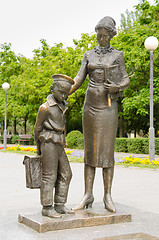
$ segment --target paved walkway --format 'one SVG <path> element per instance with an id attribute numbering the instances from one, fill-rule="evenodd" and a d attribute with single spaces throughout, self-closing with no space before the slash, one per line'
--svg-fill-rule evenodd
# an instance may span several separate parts
<path id="1" fill-rule="evenodd" d="M 130 223 L 126 223 L 109 225 L 83 228 L 50 232 L 40 234 L 32 230 L 17 222 L 18 213 L 26 213 L 29 211 L 41 211 L 39 190 L 25 189 L 25 177 L 24 166 L 22 163 L 24 155 L 12 153 L 7 153 L 0 151 L 0 231 L 0 239 L 7 240 L 62 240 L 91 240 L 108 236 L 133 233 L 143 232 L 154 236 L 159 237 L 159 170 L 151 170 L 135 168 L 126 168 L 116 165 L 115 170 L 112 193 L 113 198 L 118 211 L 119 208 L 128 213 L 131 213 L 133 217 L 133 221 Z M 67 206 L 72 207 L 80 202 L 84 191 L 83 168 L 83 164 L 71 163 L 73 175 L 70 186 Z M 103 194 L 102 170 L 97 168 L 94 189 L 95 203 L 102 202 Z"/>

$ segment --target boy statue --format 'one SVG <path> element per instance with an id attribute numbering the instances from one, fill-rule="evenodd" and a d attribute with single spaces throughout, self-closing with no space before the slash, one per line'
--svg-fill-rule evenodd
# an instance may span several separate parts
<path id="1" fill-rule="evenodd" d="M 41 155 L 42 163 L 42 179 L 40 191 L 41 203 L 43 207 L 42 210 L 42 215 L 50 217 L 57 217 L 61 216 L 60 214 L 74 213 L 73 211 L 66 208 L 65 204 L 67 200 L 67 197 L 69 186 L 70 181 L 72 177 L 72 173 L 68 159 L 64 149 L 65 137 L 65 118 L 64 116 L 67 109 L 64 102 L 67 98 L 72 85 L 74 84 L 74 80 L 67 76 L 60 74 L 56 74 L 52 76 L 53 80 L 53 84 L 50 88 L 51 93 L 47 98 L 46 102 L 40 106 L 37 117 L 34 130 L 35 138 L 37 145 L 37 154 Z M 53 190 L 55 187 L 54 202 L 54 208 L 53 205 Z"/>

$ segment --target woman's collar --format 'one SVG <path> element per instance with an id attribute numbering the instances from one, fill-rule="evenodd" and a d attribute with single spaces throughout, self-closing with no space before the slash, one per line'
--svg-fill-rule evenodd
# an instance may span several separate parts
<path id="1" fill-rule="evenodd" d="M 94 51 L 98 54 L 102 53 L 105 54 L 108 52 L 112 52 L 114 49 L 115 48 L 109 45 L 105 47 L 102 47 L 98 46 L 94 48 Z"/>

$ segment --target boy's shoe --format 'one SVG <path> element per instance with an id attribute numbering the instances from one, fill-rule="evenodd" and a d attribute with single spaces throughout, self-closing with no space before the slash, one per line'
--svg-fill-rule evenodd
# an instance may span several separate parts
<path id="1" fill-rule="evenodd" d="M 76 213 L 72 210 L 67 209 L 64 204 L 60 204 L 56 203 L 54 206 L 54 208 L 57 213 L 64 214 L 74 214 Z"/>
<path id="2" fill-rule="evenodd" d="M 42 208 L 42 215 L 45 216 L 52 218 L 60 218 L 63 217 L 59 214 L 56 214 L 58 213 L 54 210 L 53 206 L 46 206 Z"/>

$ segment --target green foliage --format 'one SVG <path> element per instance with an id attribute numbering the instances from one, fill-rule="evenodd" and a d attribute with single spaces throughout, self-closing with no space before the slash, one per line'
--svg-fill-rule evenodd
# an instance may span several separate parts
<path id="1" fill-rule="evenodd" d="M 137 16 L 136 17 L 136 12 L 131 11 L 130 13 L 127 9 L 124 16 L 124 14 L 121 14 L 121 28 L 122 30 L 126 30 L 127 31 L 129 29 L 133 28 L 134 22 L 135 21 Z"/>
<path id="2" fill-rule="evenodd" d="M 29 145 L 36 145 L 34 138 L 34 136 L 32 136 L 32 137 L 29 141 Z"/>
<path id="3" fill-rule="evenodd" d="M 67 147 L 73 149 L 79 148 L 77 149 L 83 149 L 84 147 L 84 142 L 83 135 L 80 131 L 76 130 L 72 130 L 74 131 L 69 132 L 66 137 Z"/>
<path id="4" fill-rule="evenodd" d="M 52 83 L 51 75 L 61 73 L 67 75 L 73 78 L 75 77 L 80 67 L 82 61 L 83 55 L 85 51 L 91 48 L 95 45 L 95 36 L 90 36 L 87 34 L 82 34 L 80 41 L 74 40 L 75 45 L 74 49 L 70 47 L 64 50 L 62 43 L 57 44 L 51 48 L 44 39 L 40 40 L 41 44 L 42 45 L 40 49 L 34 49 L 34 57 L 32 60 L 21 57 L 18 64 L 20 64 L 22 71 L 18 74 L 14 74 L 10 76 L 10 81 L 11 86 L 15 86 L 11 89 L 13 90 L 8 95 L 8 115 L 10 119 L 16 120 L 23 119 L 25 124 L 28 120 L 32 125 L 34 125 L 39 107 L 43 103 L 45 102 L 47 95 L 51 93 L 49 90 Z M 86 89 L 87 87 L 88 81 L 87 79 L 78 91 L 70 96 L 67 101 L 68 103 L 68 110 L 66 113 L 66 118 L 67 130 L 68 132 L 74 129 L 82 130 L 82 111 Z M 4 107 L 2 104 L 2 112 L 4 112 Z M 7 50 L 11 48 L 10 44 Z M 2 98 L 4 99 L 4 90 Z"/>
<path id="5" fill-rule="evenodd" d="M 144 138 L 143 140 L 142 138 L 142 153 L 147 154 L 149 154 L 149 139 L 148 138 Z M 157 150 L 156 153 L 157 155 Z M 157 139 L 156 138 L 156 140 L 157 140 Z"/>
<path id="6" fill-rule="evenodd" d="M 155 154 L 158 155 L 159 155 L 159 138 L 155 138 Z"/>
<path id="7" fill-rule="evenodd" d="M 4 43 L 0 47 L 0 86 L 6 81 L 10 83 L 11 88 L 7 91 L 8 95 L 8 101 L 7 110 L 9 125 L 24 123 L 25 132 L 27 122 L 34 126 L 39 106 L 46 101 L 46 97 L 50 93 L 49 88 L 52 83 L 51 75 L 59 73 L 65 74 L 73 78 L 76 76 L 80 68 L 84 52 L 94 48 L 97 44 L 96 35 L 82 34 L 80 40 L 73 40 L 75 46 L 64 49 L 63 44 L 59 43 L 50 47 L 45 39 L 41 39 L 41 48 L 33 50 L 34 54 L 33 59 L 28 59 L 20 55 L 17 56 L 11 49 L 11 44 Z M 147 37 L 153 35 L 159 39 L 159 2 L 158 0 L 151 6 L 147 0 L 140 0 L 138 5 L 130 12 L 127 10 L 121 17 L 121 29 L 119 29 L 117 36 L 112 39 L 111 44 L 117 49 L 123 51 L 125 59 L 126 67 L 130 80 L 130 87 L 124 93 L 121 104 L 119 115 L 124 121 L 124 127 L 123 132 L 130 132 L 134 129 L 137 133 L 142 129 L 145 134 L 148 132 L 149 124 L 149 74 L 150 70 L 149 53 L 144 46 L 144 42 Z M 88 77 L 80 88 L 68 98 L 68 109 L 66 113 L 66 121 L 67 133 L 75 129 L 82 131 L 82 113 L 85 95 L 88 83 Z M 156 49 L 154 53 L 154 125 L 157 131 L 159 128 L 159 53 Z M 4 118 L 4 90 L 0 89 L 0 123 Z"/>
<path id="8" fill-rule="evenodd" d="M 116 138 L 115 147 L 115 151 L 118 152 L 126 152 L 140 154 L 149 154 L 149 138 L 120 138 Z M 159 138 L 155 138 L 155 154 L 158 155 L 159 155 Z"/>
<path id="9" fill-rule="evenodd" d="M 18 143 L 17 142 L 16 140 L 20 138 L 19 137 L 18 135 L 13 135 L 11 139 L 11 143 L 14 144 Z"/>
<path id="10" fill-rule="evenodd" d="M 142 129 L 146 135 L 148 131 L 149 125 L 149 96 L 150 92 L 149 91 L 150 85 L 149 81 L 150 71 L 150 53 L 145 48 L 144 43 L 147 37 L 152 36 L 156 36 L 159 40 L 159 2 L 157 1 L 151 6 L 147 0 L 141 0 L 139 4 L 135 8 L 134 12 L 126 12 L 125 20 L 123 20 L 123 24 L 125 24 L 119 31 L 118 36 L 112 39 L 112 44 L 118 49 L 124 52 L 126 67 L 130 80 L 130 86 L 124 93 L 124 97 L 122 101 L 123 107 L 123 112 L 119 113 L 123 117 L 125 124 L 125 131 L 130 132 L 134 129 L 137 133 Z M 154 123 L 155 129 L 159 129 L 159 125 L 157 120 L 159 117 L 158 105 L 159 101 L 159 67 L 159 51 L 155 50 L 154 53 L 154 107 L 156 111 L 154 111 Z M 130 25 L 129 20 L 132 20 Z"/>
<path id="11" fill-rule="evenodd" d="M 141 3 L 136 6 L 136 10 L 138 17 L 138 19 L 137 19 L 140 24 L 141 25 L 145 25 L 145 24 L 147 25 L 155 21 L 159 21 L 159 1 L 157 0 L 154 2 L 156 3 L 154 7 L 154 5 L 150 6 L 149 2 L 146 0 L 142 0 Z"/>
<path id="12" fill-rule="evenodd" d="M 115 143 L 115 151 L 118 152 L 127 152 L 127 138 L 116 138 Z"/>
<path id="13" fill-rule="evenodd" d="M 12 89 L 11 78 L 11 77 L 16 76 L 17 76 L 23 72 L 22 66 L 21 63 L 22 56 L 16 56 L 16 55 L 11 49 L 11 44 L 10 44 L 5 43 L 0 45 L 0 86 L 5 82 L 8 82 Z M 11 107 L 9 106 L 13 106 L 15 102 L 14 101 L 16 97 L 17 96 L 13 96 L 10 88 L 7 92 L 8 92 L 8 115 L 8 119 L 12 117 L 14 114 L 14 109 Z M 1 120 L 1 123 L 4 118 L 4 90 L 0 87 L 0 103 L 1 101 L 0 110 L 0 122 Z M 17 87 L 15 86 L 14 86 L 15 88 Z"/>
<path id="14" fill-rule="evenodd" d="M 141 153 L 142 151 L 142 139 L 138 138 L 131 138 L 127 139 L 127 148 L 129 153 Z"/>

